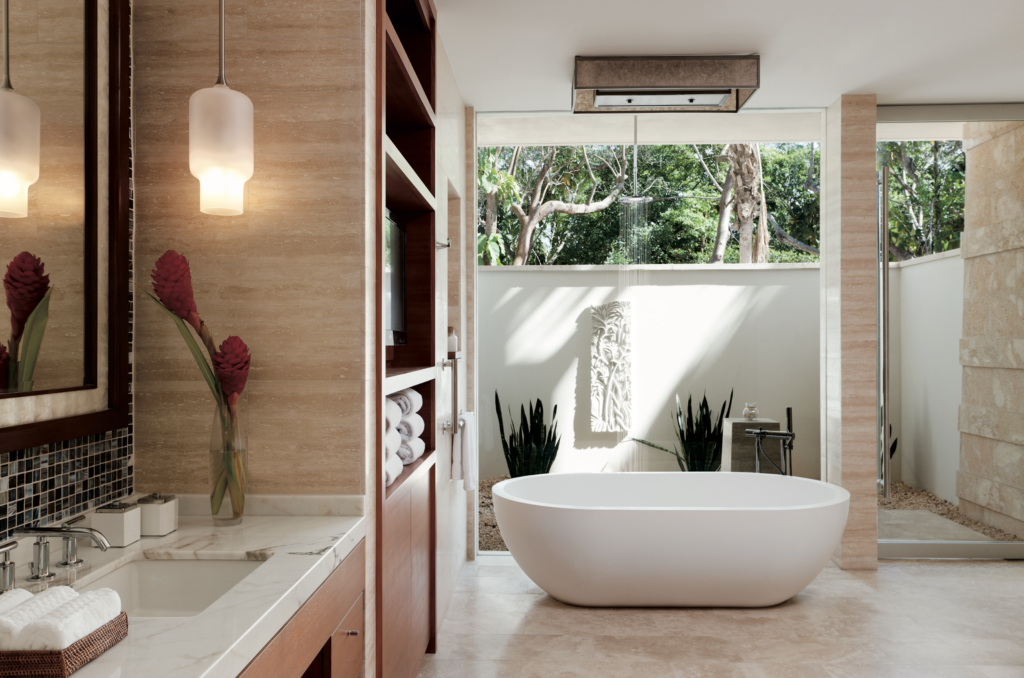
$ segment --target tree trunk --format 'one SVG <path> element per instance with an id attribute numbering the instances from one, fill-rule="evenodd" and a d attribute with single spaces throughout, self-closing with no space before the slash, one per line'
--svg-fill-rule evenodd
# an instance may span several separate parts
<path id="1" fill-rule="evenodd" d="M 759 170 L 756 157 L 756 146 L 749 144 L 735 144 L 730 146 L 730 161 L 735 175 L 734 206 L 739 233 L 739 263 L 753 263 L 753 232 L 754 216 L 759 210 L 760 197 L 758 188 Z"/>
<path id="2" fill-rule="evenodd" d="M 732 199 L 731 195 L 735 180 L 731 167 L 721 188 L 721 196 L 719 202 L 719 218 L 718 229 L 714 249 L 709 262 L 713 264 L 722 263 L 724 259 L 724 253 L 731 233 L 730 224 L 731 211 L 730 207 Z"/>
<path id="3" fill-rule="evenodd" d="M 497 190 L 486 193 L 485 204 L 485 223 L 484 234 L 486 238 L 490 238 L 497 233 Z M 490 254 L 489 249 L 484 249 L 484 259 L 487 266 L 496 264 L 490 260 Z"/>

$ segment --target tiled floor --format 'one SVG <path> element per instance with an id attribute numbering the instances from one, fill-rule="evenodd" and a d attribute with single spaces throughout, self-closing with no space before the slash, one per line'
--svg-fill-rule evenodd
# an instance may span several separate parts
<path id="1" fill-rule="evenodd" d="M 993 541 L 990 537 L 926 510 L 894 510 L 878 509 L 878 539 L 885 540 L 961 541 Z"/>
<path id="2" fill-rule="evenodd" d="M 488 555 L 466 565 L 440 632 L 437 655 L 426 657 L 419 678 L 757 678 L 1024 678 L 1024 563 L 998 562 L 884 561 L 878 572 L 848 572 L 829 566 L 804 592 L 778 607 L 758 610 L 696 609 L 590 609 L 564 605 L 547 596 L 528 579 L 510 556 Z"/>

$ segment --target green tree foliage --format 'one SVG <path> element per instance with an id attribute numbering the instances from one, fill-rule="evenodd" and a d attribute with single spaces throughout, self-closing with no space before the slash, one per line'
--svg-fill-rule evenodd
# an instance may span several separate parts
<path id="1" fill-rule="evenodd" d="M 622 194 L 648 196 L 646 239 L 649 264 L 708 263 L 717 236 L 719 200 L 728 165 L 717 161 L 724 149 L 724 145 L 680 146 L 639 146 L 636 187 L 630 175 Z M 818 248 L 820 211 L 817 190 L 821 154 L 814 144 L 767 144 L 761 146 L 767 209 L 782 229 L 805 244 Z M 616 203 L 604 210 L 584 215 L 553 214 L 537 228 L 528 264 L 588 265 L 629 262 L 619 237 L 623 205 Z M 480 246 L 498 248 L 500 264 L 511 264 L 521 224 L 510 208 L 510 200 L 497 198 L 495 237 Z M 500 172 L 509 175 L 513 149 L 480 148 L 481 185 L 486 167 L 488 187 L 496 182 Z M 817 261 L 817 257 L 780 242 L 772 232 L 770 260 L 774 262 Z M 569 198 L 589 193 L 593 187 L 587 172 L 577 172 L 557 187 Z M 614 173 L 606 167 L 594 172 L 599 197 L 614 187 Z M 518 163 L 526 163 L 526 172 L 534 171 L 543 149 L 524 149 Z M 726 250 L 725 263 L 738 262 L 738 243 L 734 234 Z M 587 146 L 593 166 L 597 155 L 614 153 L 615 147 Z M 559 148 L 568 165 L 583 152 L 580 147 Z M 485 237 L 485 194 L 482 186 L 480 191 L 481 219 L 478 232 Z M 525 176 L 521 166 L 515 176 Z M 521 182 L 520 191 L 529 190 Z"/>
<path id="2" fill-rule="evenodd" d="M 958 248 L 964 227 L 964 203 L 966 159 L 961 141 L 912 141 L 908 142 L 883 142 L 878 144 L 879 165 L 890 169 L 889 200 L 890 254 L 893 260 L 902 260 Z"/>

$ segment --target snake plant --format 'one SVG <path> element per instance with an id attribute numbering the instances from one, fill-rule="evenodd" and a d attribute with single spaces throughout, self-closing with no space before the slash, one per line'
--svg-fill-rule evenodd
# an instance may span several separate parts
<path id="1" fill-rule="evenodd" d="M 631 438 L 637 442 L 669 453 L 675 456 L 681 471 L 720 471 L 722 463 L 723 429 L 724 419 L 730 416 L 733 394 L 731 390 L 728 403 L 724 403 L 716 421 L 712 424 L 712 413 L 705 394 L 695 418 L 692 409 L 692 394 L 688 399 L 687 410 L 684 418 L 679 395 L 676 396 L 676 409 L 673 419 L 677 440 L 681 449 L 669 449 L 648 441 L 637 438 Z"/>
<path id="2" fill-rule="evenodd" d="M 539 398 L 536 402 L 536 407 L 530 402 L 528 417 L 525 406 L 521 406 L 521 422 L 518 430 L 514 427 L 511 409 L 509 409 L 511 434 L 506 441 L 499 396 L 495 391 L 495 403 L 504 453 L 511 477 L 516 477 L 548 473 L 556 457 L 560 441 L 555 420 L 557 413 L 557 405 L 553 408 L 550 431 L 544 423 L 543 404 Z"/>

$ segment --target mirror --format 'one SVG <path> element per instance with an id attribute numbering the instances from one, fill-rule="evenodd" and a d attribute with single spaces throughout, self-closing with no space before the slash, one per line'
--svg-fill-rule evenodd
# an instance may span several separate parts
<path id="1" fill-rule="evenodd" d="M 10 205 L 22 183 L 34 180 L 21 203 L 28 216 L 0 218 L 0 278 L 7 275 L 8 265 L 17 257 L 20 315 L 11 326 L 11 309 L 5 302 L 0 309 L 0 342 L 7 348 L 13 329 L 24 320 L 18 356 L 40 328 L 38 309 L 46 304 L 46 320 L 31 373 L 31 390 L 23 390 L 24 384 L 0 393 L 0 452 L 50 450 L 45 445 L 126 429 L 130 422 L 131 279 L 130 166 L 130 0 L 0 0 L 9 10 L 10 79 L 14 93 L 34 103 L 23 107 L 0 86 L 0 212 L 14 212 Z M 34 105 L 39 107 L 39 176 L 34 179 L 31 163 L 24 182 L 25 164 L 11 163 L 12 149 L 23 150 L 25 135 L 11 132 Z"/>
<path id="2" fill-rule="evenodd" d="M 95 376 L 87 373 L 87 351 L 96 351 L 96 326 L 94 288 L 87 279 L 89 258 L 95 261 L 96 214 L 86 211 L 95 202 L 87 197 L 87 167 L 95 166 L 95 64 L 95 21 L 87 32 L 86 0 L 3 0 L 4 24 L 8 39 L 4 64 L 10 87 L 0 87 L 0 272 L 3 276 L 6 305 L 0 309 L 0 392 L 8 396 L 23 396 L 95 385 Z"/>

